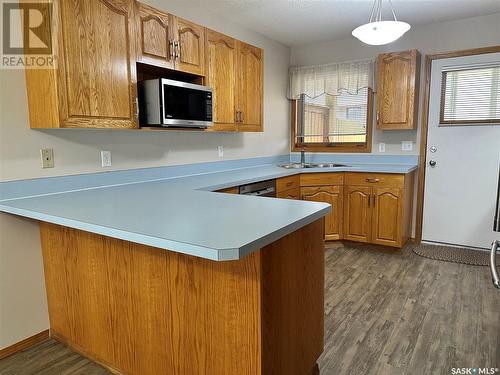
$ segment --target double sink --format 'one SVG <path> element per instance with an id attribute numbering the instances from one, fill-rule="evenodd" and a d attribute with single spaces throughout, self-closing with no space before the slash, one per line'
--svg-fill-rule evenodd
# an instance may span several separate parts
<path id="1" fill-rule="evenodd" d="M 327 168 L 344 167 L 348 167 L 348 165 L 336 163 L 290 163 L 288 164 L 280 165 L 280 167 L 287 169 L 293 169 L 312 168 Z"/>

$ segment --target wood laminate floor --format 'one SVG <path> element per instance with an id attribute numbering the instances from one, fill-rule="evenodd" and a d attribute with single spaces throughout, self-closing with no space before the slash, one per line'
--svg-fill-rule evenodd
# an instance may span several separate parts
<path id="1" fill-rule="evenodd" d="M 367 246 L 329 243 L 326 250 L 325 321 L 325 350 L 319 361 L 322 375 L 361 374 L 409 374 L 451 374 L 454 367 L 500 367 L 500 292 L 492 287 L 488 268 L 442 262 L 419 257 L 407 249 L 400 252 L 386 252 Z M 75 353 L 56 341 L 50 340 L 0 361 L 0 375 L 93 375 L 110 374 L 106 370 Z"/>

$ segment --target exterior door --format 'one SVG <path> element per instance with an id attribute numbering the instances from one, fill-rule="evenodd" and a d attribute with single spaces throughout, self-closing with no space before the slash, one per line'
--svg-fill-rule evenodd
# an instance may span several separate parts
<path id="1" fill-rule="evenodd" d="M 401 190 L 396 188 L 383 188 L 377 187 L 373 188 L 372 213 L 372 243 L 389 246 L 401 246 L 401 241 L 402 215 L 403 207 Z"/>
<path id="2" fill-rule="evenodd" d="M 302 196 L 303 200 L 329 203 L 332 207 L 332 212 L 325 217 L 325 240 L 339 240 L 342 236 L 343 200 L 343 187 L 339 186 L 324 186 L 322 187 L 305 187 L 301 189 Z"/>
<path id="3" fill-rule="evenodd" d="M 137 127 L 135 60 L 135 52 L 130 37 L 133 26 L 133 4 L 129 1 L 120 1 L 101 0 L 85 2 L 60 1 L 63 44 L 63 63 L 60 62 L 65 72 L 66 84 L 62 84 L 59 89 L 64 100 L 61 106 L 64 112 L 61 116 L 65 127 Z"/>
<path id="4" fill-rule="evenodd" d="M 174 26 L 175 24 L 175 35 L 177 35 L 177 40 L 178 46 L 176 54 L 176 70 L 199 75 L 204 75 L 205 61 L 204 62 L 205 54 L 204 50 L 205 42 L 205 31 L 204 27 L 182 19 L 175 16 Z"/>
<path id="5" fill-rule="evenodd" d="M 346 186 L 345 188 L 344 213 L 344 239 L 359 242 L 370 242 L 371 208 L 370 206 L 371 202 L 372 187 L 354 186 Z"/>
<path id="6" fill-rule="evenodd" d="M 237 44 L 236 40 L 225 35 L 207 29 L 206 57 L 207 61 L 206 73 L 207 81 L 207 85 L 213 89 L 213 119 L 214 125 L 208 129 L 219 131 L 237 131 L 236 118 L 236 99 L 237 51 Z"/>
<path id="7" fill-rule="evenodd" d="M 500 64 L 500 53 L 496 53 L 434 60 L 432 64 L 429 106 L 428 133 L 426 156 L 425 187 L 422 237 L 423 241 L 489 249 L 492 240 L 498 237 L 498 233 L 493 232 L 492 223 L 494 215 L 500 148 L 500 125 L 488 124 L 476 124 L 448 126 L 439 126 L 440 116 L 441 87 L 443 71 L 455 67 L 473 67 L 479 64 Z"/>
<path id="8" fill-rule="evenodd" d="M 262 131 L 262 114 L 263 92 L 262 88 L 263 62 L 262 50 L 258 48 L 239 41 L 239 78 L 238 107 L 240 113 L 239 126 L 241 131 Z"/>

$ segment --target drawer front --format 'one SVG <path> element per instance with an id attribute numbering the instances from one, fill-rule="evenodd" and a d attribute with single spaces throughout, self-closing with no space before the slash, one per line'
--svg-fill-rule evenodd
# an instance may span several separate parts
<path id="1" fill-rule="evenodd" d="M 276 181 L 276 189 L 277 193 L 296 188 L 300 188 L 300 175 L 295 175 L 287 177 L 279 178 Z"/>
<path id="2" fill-rule="evenodd" d="M 404 174 L 394 174 L 372 173 L 346 173 L 345 176 L 346 185 L 351 186 L 355 185 L 360 186 L 380 186 L 385 187 L 404 188 Z"/>
<path id="3" fill-rule="evenodd" d="M 344 185 L 344 172 L 328 172 L 326 173 L 307 173 L 301 174 L 300 179 L 300 186 L 321 186 Z"/>
<path id="4" fill-rule="evenodd" d="M 235 194 L 239 194 L 239 187 L 233 187 L 229 188 L 223 189 L 216 191 L 220 193 Z"/>
<path id="5" fill-rule="evenodd" d="M 278 192 L 277 193 L 277 198 L 288 199 L 300 200 L 300 188 L 298 187 Z"/>

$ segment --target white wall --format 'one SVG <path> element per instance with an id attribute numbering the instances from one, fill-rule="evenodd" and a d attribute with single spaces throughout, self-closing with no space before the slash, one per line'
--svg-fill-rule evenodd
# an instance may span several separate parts
<path id="1" fill-rule="evenodd" d="M 411 49 L 418 49 L 422 55 L 421 84 L 421 96 L 419 114 L 419 129 L 421 122 L 421 110 L 424 87 L 423 81 L 424 77 L 424 55 L 439 52 L 443 52 L 496 45 L 500 44 L 500 13 L 490 15 L 434 24 L 413 27 L 407 34 L 394 43 L 384 46 L 369 46 L 362 43 L 353 37 L 338 40 L 295 47 L 291 48 L 291 65 L 310 65 L 352 60 L 374 57 L 380 53 L 400 51 Z M 378 142 L 386 142 L 386 153 L 397 154 L 418 154 L 418 144 L 420 137 L 420 131 L 381 131 L 375 130 L 373 136 L 373 153 L 378 153 Z M 413 152 L 402 152 L 400 142 L 403 140 L 410 140 L 416 142 Z"/>
<path id="2" fill-rule="evenodd" d="M 263 48 L 265 56 L 264 77 L 264 133 L 232 134 L 207 134 L 199 132 L 153 132 L 86 130 L 29 130 L 24 71 L 0 70 L 0 181 L 102 171 L 99 150 L 112 150 L 113 169 L 126 169 L 219 160 L 216 149 L 218 145 L 224 146 L 224 159 L 231 159 L 286 154 L 289 150 L 289 104 L 285 97 L 290 52 L 289 48 L 253 32 L 233 24 L 229 21 L 213 17 L 182 0 L 156 1 L 145 1 L 159 8 Z M 35 223 L 0 213 L 0 349 L 10 345 L 48 328 L 38 229 Z M 41 170 L 40 165 L 39 148 L 53 148 L 55 155 L 55 168 Z"/>

